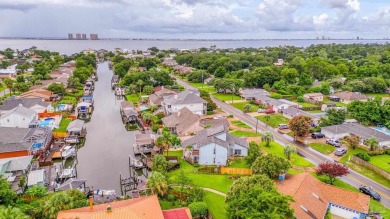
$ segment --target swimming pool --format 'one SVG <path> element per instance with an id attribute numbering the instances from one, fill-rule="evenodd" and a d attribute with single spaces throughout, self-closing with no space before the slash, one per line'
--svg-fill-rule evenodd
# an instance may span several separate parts
<path id="1" fill-rule="evenodd" d="M 375 130 L 376 130 L 390 136 L 390 130 L 388 128 L 384 127 L 376 127 Z"/>
<path id="2" fill-rule="evenodd" d="M 148 109 L 149 108 L 145 106 L 141 106 L 140 109 L 142 111 L 144 111 Z"/>
<path id="3" fill-rule="evenodd" d="M 44 120 L 40 121 L 38 125 L 41 126 L 47 126 L 51 125 L 52 122 L 56 120 L 53 118 L 45 118 Z"/>
<path id="4" fill-rule="evenodd" d="M 57 111 L 62 111 L 67 109 L 67 105 L 65 104 L 59 104 L 56 108 Z"/>

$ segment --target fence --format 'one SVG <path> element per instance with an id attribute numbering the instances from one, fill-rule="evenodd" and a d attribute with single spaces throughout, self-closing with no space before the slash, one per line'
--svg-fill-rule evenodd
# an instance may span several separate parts
<path id="1" fill-rule="evenodd" d="M 225 167 L 221 167 L 221 174 L 238 175 L 252 175 L 252 170 L 249 168 L 235 168 Z"/>
<path id="2" fill-rule="evenodd" d="M 370 163 L 365 161 L 354 155 L 351 158 L 352 161 L 367 168 L 384 177 L 389 180 L 390 180 L 390 172 L 388 172 Z"/>

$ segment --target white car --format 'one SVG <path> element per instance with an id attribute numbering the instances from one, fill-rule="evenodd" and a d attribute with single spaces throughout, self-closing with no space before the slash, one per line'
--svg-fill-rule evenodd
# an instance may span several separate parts
<path id="1" fill-rule="evenodd" d="M 263 113 L 267 110 L 260 108 L 259 108 L 257 112 L 259 113 Z"/>

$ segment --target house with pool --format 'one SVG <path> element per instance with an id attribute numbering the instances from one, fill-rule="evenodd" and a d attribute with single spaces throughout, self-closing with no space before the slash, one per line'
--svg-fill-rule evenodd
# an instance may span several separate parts
<path id="1" fill-rule="evenodd" d="M 182 92 L 174 95 L 172 95 L 163 97 L 163 99 L 161 102 L 161 106 L 163 107 L 165 115 L 170 115 L 177 112 L 183 108 L 185 107 L 195 114 L 200 115 L 206 115 L 207 111 L 207 102 L 203 99 L 200 96 L 200 95 L 199 91 L 195 90 L 186 90 Z"/>
<path id="2" fill-rule="evenodd" d="M 42 113 L 46 111 L 52 111 L 53 109 L 52 104 L 49 102 L 45 102 L 43 98 L 21 98 L 11 97 L 4 100 L 4 101 L 2 105 L 0 105 L 0 115 L 2 115 L 10 111 L 11 111 L 20 106 L 22 106 L 35 111 L 37 113 Z"/>
<path id="3" fill-rule="evenodd" d="M 31 127 L 35 125 L 37 121 L 38 115 L 35 111 L 20 105 L 12 110 L 7 112 L 7 113 L 0 115 L 0 127 L 12 127 L 27 128 Z"/>

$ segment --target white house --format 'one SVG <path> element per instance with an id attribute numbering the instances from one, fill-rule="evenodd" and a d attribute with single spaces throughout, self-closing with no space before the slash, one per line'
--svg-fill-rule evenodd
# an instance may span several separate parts
<path id="1" fill-rule="evenodd" d="M 266 106 L 269 109 L 271 109 L 275 111 L 276 112 L 281 112 L 289 108 L 297 108 L 300 106 L 296 103 L 283 99 L 274 99 L 267 96 L 257 96 L 256 98 L 255 96 L 255 101 L 258 105 L 259 104 Z"/>
<path id="2" fill-rule="evenodd" d="M 198 115 L 205 115 L 207 112 L 207 102 L 201 98 L 199 92 L 194 90 L 186 90 L 182 92 L 174 95 L 169 96 L 165 96 L 161 102 L 161 104 L 163 108 L 166 115 L 169 115 L 178 111 L 185 107 L 191 111 L 192 112 Z"/>
<path id="3" fill-rule="evenodd" d="M 202 165 L 219 165 L 226 166 L 227 162 L 229 156 L 248 156 L 248 144 L 246 139 L 237 137 L 230 134 L 228 130 L 225 126 L 221 125 L 220 126 L 212 127 L 201 131 L 195 136 L 182 142 L 182 145 L 185 150 L 184 157 L 189 161 L 194 163 L 198 163 Z"/>
<path id="4" fill-rule="evenodd" d="M 0 126 L 3 127 L 27 128 L 28 128 L 32 125 L 34 125 L 32 123 L 37 120 L 37 114 L 35 111 L 22 106 L 19 106 L 14 109 L 2 115 L 0 115 Z"/>
<path id="5" fill-rule="evenodd" d="M 46 102 L 41 98 L 9 98 L 5 100 L 4 100 L 3 104 L 0 107 L 0 114 L 2 115 L 10 111 L 11 111 L 21 105 L 24 107 L 28 108 L 35 111 L 37 113 L 42 113 L 47 110 L 48 111 L 52 111 L 53 109 L 52 104 L 48 102 Z"/>

